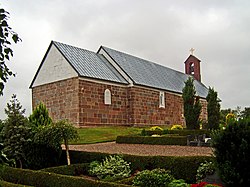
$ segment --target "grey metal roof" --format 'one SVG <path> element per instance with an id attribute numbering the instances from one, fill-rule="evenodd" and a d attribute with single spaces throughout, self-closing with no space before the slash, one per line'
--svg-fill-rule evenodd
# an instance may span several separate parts
<path id="1" fill-rule="evenodd" d="M 115 82 L 129 84 L 102 55 L 83 49 L 72 46 L 65 44 L 59 42 L 53 41 L 53 43 L 59 50 L 64 56 L 79 75 L 80 76 L 98 79 L 106 80 Z"/>
<path id="2" fill-rule="evenodd" d="M 145 86 L 166 90 L 173 91 L 173 92 L 182 93 L 182 90 L 185 85 L 184 82 L 188 79 L 188 75 L 166 67 L 146 60 L 137 57 L 118 51 L 102 46 L 102 47 L 110 56 L 134 82 L 135 84 Z M 200 82 L 195 80 L 194 83 L 196 89 L 196 93 L 201 97 L 206 98 L 208 91 L 207 87 Z"/>

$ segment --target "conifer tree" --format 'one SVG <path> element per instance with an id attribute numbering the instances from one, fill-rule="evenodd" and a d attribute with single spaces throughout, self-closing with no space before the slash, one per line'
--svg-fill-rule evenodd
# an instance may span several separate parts
<path id="1" fill-rule="evenodd" d="M 29 116 L 29 121 L 36 127 L 50 125 L 52 122 L 52 120 L 45 105 L 44 104 L 40 102 L 38 106 L 34 109 L 33 113 Z"/>
<path id="2" fill-rule="evenodd" d="M 214 88 L 209 87 L 209 91 L 207 97 L 206 96 L 207 104 L 208 122 L 208 128 L 211 129 L 217 129 L 219 128 L 220 118 L 220 100 L 218 98 L 217 93 L 214 89 Z"/>
<path id="3" fill-rule="evenodd" d="M 24 117 L 25 109 L 22 109 L 22 106 L 16 97 L 16 95 L 13 95 L 11 101 L 10 99 L 10 103 L 7 103 L 7 107 L 5 111 L 7 118 L 4 123 L 3 132 L 2 131 L 4 140 L 3 143 L 4 147 L 4 151 L 9 158 L 14 158 L 21 169 L 23 165 L 23 161 L 25 161 L 25 148 L 31 140 L 31 129 L 29 125 L 28 121 L 26 117 Z"/>
<path id="4" fill-rule="evenodd" d="M 196 93 L 195 87 L 193 81 L 194 81 L 193 78 L 189 77 L 185 83 L 185 85 L 182 91 L 183 91 L 182 98 L 183 98 L 184 110 L 184 115 L 186 123 L 186 127 L 189 129 L 199 129 L 199 118 L 202 106 L 201 105 L 199 99 L 199 97 L 195 97 Z"/>

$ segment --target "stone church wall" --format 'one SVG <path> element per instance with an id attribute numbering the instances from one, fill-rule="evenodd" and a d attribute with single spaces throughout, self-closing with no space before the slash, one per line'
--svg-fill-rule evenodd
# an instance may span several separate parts
<path id="1" fill-rule="evenodd" d="M 80 126 L 87 125 L 127 125 L 128 114 L 127 111 L 128 106 L 127 97 L 127 86 L 118 86 L 98 83 L 80 80 L 79 85 L 80 89 L 79 98 L 80 117 L 79 115 Z M 104 103 L 104 93 L 106 89 L 109 89 L 111 93 L 111 104 L 109 105 Z"/>
<path id="2" fill-rule="evenodd" d="M 131 102 L 133 106 L 131 112 L 132 124 L 141 125 L 145 125 L 149 124 L 154 125 L 164 125 L 183 124 L 183 116 L 182 118 L 183 110 L 182 100 L 181 96 L 176 94 L 165 92 L 165 108 L 160 108 L 159 105 L 159 96 L 160 92 L 156 90 L 149 89 L 140 87 L 133 87 L 131 88 L 130 89 L 131 95 L 130 102 Z"/>
<path id="3" fill-rule="evenodd" d="M 136 86 L 130 87 L 126 87 L 125 85 L 111 84 L 105 84 L 97 81 L 93 82 L 88 81 L 77 78 L 72 78 L 70 79 L 64 80 L 32 88 L 32 101 L 33 108 L 41 101 L 45 104 L 48 109 L 51 116 L 54 120 L 67 119 L 79 127 L 85 126 L 102 125 L 163 125 L 184 124 L 183 111 L 183 104 L 181 95 L 168 92 L 164 92 L 165 96 L 165 108 L 159 108 L 159 95 L 160 91 L 148 88 Z M 104 103 L 104 93 L 106 89 L 109 89 L 111 93 L 111 104 L 109 105 Z M 202 100 L 203 107 L 201 115 L 201 119 L 206 119 L 207 114 L 206 109 L 206 102 Z"/>
<path id="4" fill-rule="evenodd" d="M 50 116 L 54 119 L 53 120 L 67 119 L 73 123 L 76 124 L 80 123 L 79 122 L 78 118 L 79 108 L 79 99 L 78 95 L 79 89 L 78 82 L 79 82 L 78 78 L 73 78 L 65 80 L 64 80 L 39 86 L 32 88 L 32 106 L 34 110 L 35 106 L 39 104 L 39 102 L 43 102 L 46 106 L 49 111 Z"/>

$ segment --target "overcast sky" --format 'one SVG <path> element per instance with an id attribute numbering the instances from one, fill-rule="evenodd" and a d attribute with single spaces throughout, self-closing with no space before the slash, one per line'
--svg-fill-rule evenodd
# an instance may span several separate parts
<path id="1" fill-rule="evenodd" d="M 227 0 L 223 1 L 213 0 L 125 0 L 20 0 L 10 1 L 1 1 L 1 7 L 5 8 L 10 14 L 9 23 L 13 30 L 18 33 L 23 41 L 13 46 L 14 56 L 8 64 L 12 71 L 16 73 L 16 77 L 9 80 L 4 91 L 4 96 L 0 96 L 0 119 L 5 119 L 4 109 L 12 94 L 16 94 L 21 103 L 26 110 L 26 115 L 31 114 L 31 92 L 29 86 L 52 39 L 53 40 L 90 50 L 96 52 L 101 44 L 163 65 L 179 71 L 184 72 L 184 62 L 189 55 L 190 48 L 195 48 L 194 55 L 201 60 L 201 68 L 202 82 L 207 86 L 214 87 L 222 101 L 222 108 L 250 107 L 250 0 Z"/>

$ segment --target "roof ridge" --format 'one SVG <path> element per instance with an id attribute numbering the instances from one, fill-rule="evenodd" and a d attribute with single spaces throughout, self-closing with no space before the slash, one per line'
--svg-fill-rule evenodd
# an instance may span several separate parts
<path id="1" fill-rule="evenodd" d="M 185 73 L 174 69 L 163 65 L 161 64 L 159 64 L 155 62 L 149 60 L 143 59 L 145 58 L 135 56 L 130 54 L 126 52 L 119 51 L 115 49 L 104 46 L 101 46 L 101 47 L 109 49 L 117 52 L 122 53 L 126 55 L 130 56 L 134 58 L 138 58 L 139 59 L 155 65 L 169 69 L 178 73 L 180 73 L 184 75 L 188 75 L 186 74 Z"/>
<path id="2" fill-rule="evenodd" d="M 80 47 L 74 46 L 73 45 L 60 42 L 52 40 L 52 43 L 57 44 L 59 44 L 71 47 L 82 50 L 97 54 L 96 52 L 86 49 Z"/>

